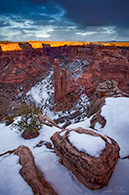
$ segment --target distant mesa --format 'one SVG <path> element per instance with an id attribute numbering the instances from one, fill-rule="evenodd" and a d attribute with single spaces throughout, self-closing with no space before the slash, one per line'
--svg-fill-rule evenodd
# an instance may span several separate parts
<path id="1" fill-rule="evenodd" d="M 43 44 L 42 43 L 43 49 L 50 48 L 52 46 L 49 44 Z"/>
<path id="2" fill-rule="evenodd" d="M 26 42 L 10 42 L 4 41 L 0 42 L 0 45 L 2 49 L 2 51 L 6 51 L 21 50 L 21 46 L 20 48 L 19 43 L 29 43 L 34 49 L 41 48 L 42 48 L 44 44 L 45 46 L 46 47 L 50 45 L 51 47 L 68 46 L 81 46 L 92 45 L 90 44 L 95 45 L 99 45 L 110 46 L 125 47 L 129 47 L 129 42 L 115 42 L 117 41 L 111 42 L 78 42 L 72 41 L 74 42 L 68 41 L 59 41 L 61 42 L 55 41 L 36 41 L 30 40 Z"/>
<path id="3" fill-rule="evenodd" d="M 33 49 L 31 45 L 31 43 L 30 45 L 27 41 L 26 43 L 19 43 L 20 48 L 25 51 L 28 50 Z"/>

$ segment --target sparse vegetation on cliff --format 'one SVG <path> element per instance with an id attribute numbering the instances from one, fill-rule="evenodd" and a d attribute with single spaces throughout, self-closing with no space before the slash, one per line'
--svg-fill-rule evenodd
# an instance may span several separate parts
<path id="1" fill-rule="evenodd" d="M 38 136 L 39 134 L 38 132 L 41 128 L 42 127 L 42 123 L 39 121 L 38 114 L 41 113 L 41 110 L 34 105 L 36 104 L 32 104 L 28 105 L 26 103 L 22 103 L 19 109 L 19 113 L 18 111 L 19 116 L 21 116 L 21 119 L 17 121 L 17 122 L 13 124 L 13 127 L 16 127 L 19 132 L 23 131 L 22 136 L 26 139 L 30 139 Z"/>

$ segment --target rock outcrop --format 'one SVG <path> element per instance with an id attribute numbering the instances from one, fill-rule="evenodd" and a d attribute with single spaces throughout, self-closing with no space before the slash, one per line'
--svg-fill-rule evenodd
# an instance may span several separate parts
<path id="1" fill-rule="evenodd" d="M 101 115 L 101 109 L 102 107 L 105 103 L 105 98 L 108 97 L 115 97 L 124 96 L 129 97 L 129 95 L 127 93 L 123 92 L 119 89 L 117 85 L 119 84 L 117 82 L 112 80 L 113 81 L 106 81 L 102 83 L 99 84 L 96 88 L 96 90 L 93 96 L 92 101 L 88 109 L 88 116 L 89 118 L 92 114 L 93 115 L 92 119 L 90 121 L 90 127 L 94 129 L 95 127 L 96 122 L 98 122 L 100 123 L 102 128 L 105 126 L 106 122 L 105 118 L 102 116 Z"/>
<path id="2" fill-rule="evenodd" d="M 91 104 L 89 107 L 88 113 L 88 117 L 89 117 L 95 113 L 97 113 L 101 108 L 104 104 L 105 103 L 105 99 L 106 97 L 110 97 L 115 96 L 113 97 L 122 96 L 126 96 L 128 97 L 129 95 L 126 93 L 121 91 L 118 87 L 118 83 L 116 81 L 112 80 L 110 81 L 104 81 L 104 82 L 99 84 L 96 88 L 96 90 L 93 96 Z"/>
<path id="3" fill-rule="evenodd" d="M 95 131 L 79 128 L 69 131 L 60 132 L 56 132 L 51 138 L 51 139 L 54 145 L 55 151 L 62 161 L 65 166 L 72 171 L 75 176 L 85 185 L 89 188 L 92 189 L 96 189 L 103 188 L 108 182 L 111 176 L 118 159 L 119 155 L 119 149 L 120 149 L 117 143 L 112 139 L 108 137 L 108 139 Z M 102 152 L 99 157 L 96 158 L 92 156 L 85 152 L 79 151 L 71 144 L 69 140 L 69 136 L 70 132 L 76 132 L 80 134 L 84 134 L 89 135 L 94 137 L 98 137 L 104 140 L 106 147 Z"/>
<path id="4" fill-rule="evenodd" d="M 35 195 L 57 195 L 51 186 L 43 177 L 36 166 L 34 160 L 34 158 L 31 151 L 28 147 L 24 146 L 20 146 L 14 151 L 15 153 L 15 154 L 19 156 L 19 162 L 22 166 L 22 170 L 21 168 L 20 173 L 24 179 L 30 186 L 31 187 L 34 194 Z"/>
<path id="5" fill-rule="evenodd" d="M 44 115 L 40 114 L 38 114 L 38 115 L 40 122 L 46 125 L 51 127 L 54 126 L 60 128 L 56 123 L 57 122 L 55 122 L 50 118 Z"/>
<path id="6" fill-rule="evenodd" d="M 30 45 L 27 41 L 26 43 L 19 43 L 19 45 L 22 49 L 22 50 L 26 52 L 26 51 L 31 50 L 33 49 L 31 45 L 31 43 Z"/>
<path id="7" fill-rule="evenodd" d="M 99 84 L 96 88 L 96 95 L 99 97 L 109 97 L 115 95 L 122 94 L 121 90 L 117 87 L 118 83 L 116 81 L 112 80 L 113 81 L 106 81 L 104 82 Z"/>
<path id="8" fill-rule="evenodd" d="M 62 98 L 66 95 L 67 85 L 67 77 L 66 70 L 64 69 L 62 69 L 62 75 L 60 75 L 59 62 L 59 60 L 58 59 L 54 59 L 54 96 L 55 102 L 56 102 Z"/>
<path id="9" fill-rule="evenodd" d="M 0 55 L 2 55 L 2 49 L 0 45 Z"/>

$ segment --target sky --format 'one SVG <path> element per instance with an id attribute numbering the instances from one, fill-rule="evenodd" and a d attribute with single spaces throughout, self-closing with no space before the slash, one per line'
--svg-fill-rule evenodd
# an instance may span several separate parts
<path id="1" fill-rule="evenodd" d="M 53 41 L 129 41 L 129 0 L 70 0 L 8 0 L 0 0 L 0 41 L 26 41 L 30 40 Z"/>

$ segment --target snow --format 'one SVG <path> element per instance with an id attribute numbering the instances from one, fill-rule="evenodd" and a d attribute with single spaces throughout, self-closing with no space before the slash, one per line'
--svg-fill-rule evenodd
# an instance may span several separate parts
<path id="1" fill-rule="evenodd" d="M 64 135 L 67 131 L 67 130 L 62 132 L 61 131 L 60 136 L 64 136 Z"/>
<path id="2" fill-rule="evenodd" d="M 87 108 L 88 103 L 89 105 L 89 100 L 86 94 L 82 94 L 82 91 L 85 89 L 81 87 L 83 86 L 79 86 L 78 90 L 80 91 L 80 98 L 76 104 L 68 111 L 63 111 L 54 112 L 53 107 L 54 106 L 56 106 L 56 102 L 54 105 L 54 86 L 53 71 L 51 71 L 49 75 L 44 79 L 40 82 L 39 82 L 29 90 L 26 94 L 26 98 L 30 99 L 30 100 L 35 102 L 36 104 L 37 105 L 41 107 L 43 115 L 45 115 L 49 117 L 53 120 L 55 120 L 61 117 L 65 117 L 64 122 L 65 123 L 57 124 L 61 127 L 68 122 L 69 119 L 65 119 L 74 113 L 78 111 L 80 112 L 80 115 L 81 119 L 79 120 L 83 120 L 85 116 L 85 111 Z M 78 115 L 77 117 L 71 120 L 71 124 L 72 123 L 78 122 Z M 83 63 L 80 60 L 79 59 L 78 63 Z M 85 61 L 84 64 L 86 63 Z M 80 65 L 81 68 L 81 64 Z"/>
<path id="3" fill-rule="evenodd" d="M 75 148 L 79 151 L 85 152 L 86 153 L 93 157 L 98 158 L 102 152 L 106 147 L 105 141 L 100 137 L 89 135 L 82 133 L 81 134 L 73 131 L 72 130 L 69 134 L 68 138 L 69 140 Z"/>
<path id="4" fill-rule="evenodd" d="M 107 186 L 102 189 L 98 190 L 91 190 L 86 187 L 81 183 L 78 180 L 73 174 L 72 172 L 68 170 L 65 166 L 61 164 L 60 159 L 54 152 L 54 149 L 49 149 L 43 144 L 40 148 L 35 146 L 41 141 L 46 141 L 51 142 L 50 137 L 56 132 L 62 130 L 56 127 L 49 127 L 44 124 L 40 131 L 40 135 L 34 139 L 28 140 L 24 140 L 21 135 L 21 133 L 16 133 L 15 129 L 10 129 L 11 125 L 7 126 L 6 127 L 4 123 L 0 125 L 0 154 L 1 154 L 9 150 L 12 150 L 16 148 L 21 145 L 28 146 L 31 150 L 34 156 L 35 162 L 37 166 L 46 179 L 52 186 L 56 192 L 60 195 L 67 195 L 65 194 L 74 195 L 84 195 L 111 194 L 116 195 L 129 194 L 129 187 L 128 183 L 129 179 L 129 159 L 119 159 L 116 165 L 113 173 L 109 182 Z M 106 98 L 106 104 L 102 108 L 101 113 L 107 121 L 105 127 L 103 128 L 100 127 L 99 132 L 100 134 L 104 134 L 116 140 L 121 148 L 120 154 L 122 158 L 123 157 L 129 154 L 129 141 L 128 143 L 129 135 L 129 98 L 119 98 Z M 19 160 L 18 156 L 14 155 L 15 154 L 9 155 L 5 155 L 0 157 L 0 194 L 3 195 L 24 194 L 31 195 L 32 191 L 26 182 L 24 181 L 19 173 L 21 166 L 18 162 Z M 71 129 L 79 127 L 85 128 L 89 128 L 90 124 L 90 119 L 86 119 L 84 121 L 70 125 L 67 129 Z"/>
<path id="5" fill-rule="evenodd" d="M 53 84 L 54 86 L 53 75 L 53 71 L 51 71 L 49 75 L 44 79 L 40 82 L 39 82 L 28 91 L 26 95 L 29 97 L 30 96 L 32 100 L 34 100 L 36 104 L 42 106 L 43 114 L 48 116 L 53 119 L 54 113 L 49 111 L 54 103 L 54 89 Z"/>
<path id="6" fill-rule="evenodd" d="M 129 155 L 129 98 L 123 97 L 120 97 L 116 98 L 106 98 L 106 102 L 104 106 L 103 106 L 101 110 L 101 114 L 106 120 L 106 124 L 104 128 L 99 128 L 97 129 L 97 126 L 95 126 L 97 130 L 110 137 L 112 138 L 119 144 L 120 148 L 120 157 L 123 158 Z"/>
<path id="7" fill-rule="evenodd" d="M 99 122 L 96 122 L 95 127 L 95 129 L 100 130 L 102 126 Z"/>
<path id="8" fill-rule="evenodd" d="M 19 172 L 22 167 L 19 163 L 19 157 L 17 155 L 11 154 L 13 155 L 5 155 L 1 157 L 0 158 L 0 194 L 3 195 L 15 195 L 13 194 L 19 195 L 23 195 L 21 194 L 28 195 L 32 195 L 33 193 L 31 187 L 29 186 L 28 185 L 19 173 Z"/>
<path id="9" fill-rule="evenodd" d="M 69 130 L 74 129 L 78 127 L 81 127 L 87 129 L 85 128 L 89 128 L 90 124 L 90 121 L 91 117 L 89 118 L 87 118 L 83 121 L 76 123 L 72 124 L 67 127 Z"/>

